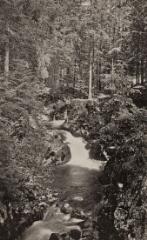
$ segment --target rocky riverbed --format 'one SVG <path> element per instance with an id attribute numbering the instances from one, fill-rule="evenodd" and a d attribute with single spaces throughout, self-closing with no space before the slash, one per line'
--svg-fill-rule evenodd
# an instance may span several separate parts
<path id="1" fill-rule="evenodd" d="M 42 223 L 44 228 L 44 223 L 48 221 L 48 229 L 55 233 L 60 233 L 61 228 L 67 233 L 67 225 L 73 226 L 73 230 L 77 229 L 75 235 L 78 232 L 77 227 L 79 226 L 82 235 L 82 239 L 89 239 L 96 234 L 96 229 L 94 232 L 94 207 L 98 201 L 101 197 L 102 187 L 98 180 L 99 173 L 104 162 L 93 160 L 89 158 L 89 151 L 85 148 L 86 142 L 80 137 L 75 137 L 68 132 L 64 131 L 58 131 L 58 135 L 64 139 L 64 143 L 70 148 L 71 158 L 66 165 L 57 164 L 53 171 L 53 180 L 51 186 L 52 191 L 48 197 L 48 203 L 50 207 L 48 207 Z M 30 229 L 26 233 L 25 239 L 28 239 L 29 233 L 34 234 Z M 78 238 L 73 236 L 75 240 Z M 57 131 L 54 132 L 57 134 Z"/>
<path id="2" fill-rule="evenodd" d="M 143 128 L 142 117 L 144 112 L 133 105 L 130 99 L 125 99 L 121 96 L 115 96 L 109 101 L 101 104 L 92 102 L 87 105 L 85 101 L 79 105 L 75 104 L 69 116 L 69 122 L 64 127 L 71 130 L 77 138 L 72 140 L 73 145 L 70 144 L 59 130 L 54 132 L 52 139 L 56 138 L 54 134 L 60 136 L 57 142 L 61 140 L 63 146 L 72 147 L 72 156 L 75 148 L 86 149 L 86 155 L 82 149 L 82 154 L 76 150 L 75 158 L 65 164 L 61 164 L 61 160 L 60 155 L 57 165 L 53 170 L 52 180 L 50 186 L 52 190 L 49 196 L 42 200 L 50 205 L 57 203 L 57 213 L 62 212 L 67 204 L 71 213 L 63 213 L 67 222 L 71 217 L 82 219 L 82 215 L 88 218 L 88 223 L 84 220 L 86 228 L 83 227 L 83 238 L 88 239 L 97 239 L 106 240 L 111 239 L 119 240 L 142 239 L 143 234 L 144 216 L 144 203 L 142 191 L 146 167 L 142 150 Z M 92 158 L 101 159 L 107 161 L 106 167 L 100 177 L 95 168 L 95 161 L 92 161 Z M 49 154 L 49 158 L 52 157 L 47 164 L 51 167 L 50 163 L 55 166 L 55 156 Z M 81 135 L 88 143 L 83 142 L 84 146 L 80 147 L 79 141 Z M 87 205 L 92 206 L 92 211 L 85 206 Z M 44 161 L 44 166 L 46 166 L 47 156 Z M 74 110 L 75 115 L 71 114 Z M 81 167 L 77 165 L 81 163 Z M 90 159 L 87 159 L 90 154 Z M 46 210 L 49 208 L 46 205 Z M 89 190 L 92 189 L 93 193 Z"/>
<path id="3" fill-rule="evenodd" d="M 97 230 L 101 240 L 115 239 L 118 240 L 142 239 L 143 237 L 145 216 L 143 188 L 146 174 L 146 165 L 143 148 L 143 143 L 144 125 L 143 121 L 146 110 L 142 109 L 138 109 L 132 102 L 131 99 L 127 99 L 122 96 L 117 95 L 112 97 L 109 101 L 101 103 L 95 102 L 81 101 L 72 105 L 69 110 L 69 122 L 65 126 L 66 128 L 71 130 L 77 136 L 83 136 L 88 142 L 87 146 L 90 150 L 90 155 L 96 159 L 108 160 L 100 180 L 104 188 L 103 195 L 101 202 L 97 204 L 96 216 Z"/>

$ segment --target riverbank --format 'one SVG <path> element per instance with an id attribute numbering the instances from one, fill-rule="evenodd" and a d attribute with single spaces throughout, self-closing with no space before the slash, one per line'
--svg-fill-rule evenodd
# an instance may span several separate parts
<path id="1" fill-rule="evenodd" d="M 69 116 L 69 122 L 63 127 L 74 133 L 74 136 L 82 136 L 88 143 L 87 148 L 90 152 L 90 159 L 100 159 L 108 162 L 100 178 L 101 183 L 103 187 L 100 193 L 96 194 L 96 202 L 93 206 L 94 213 L 90 216 L 90 225 L 89 230 L 86 230 L 89 237 L 96 233 L 94 239 L 109 240 L 127 240 L 133 236 L 137 236 L 137 240 L 141 240 L 143 235 L 144 209 L 144 195 L 142 192 L 145 176 L 146 167 L 142 149 L 143 147 L 143 120 L 144 111 L 139 109 L 133 105 L 130 99 L 125 99 L 124 97 L 115 95 L 109 101 L 105 101 L 101 103 L 88 101 L 80 102 L 80 104 L 75 103 L 69 106 L 68 112 Z M 33 178 L 31 184 L 29 179 L 27 188 L 29 201 L 27 200 L 24 208 L 20 213 L 16 214 L 17 222 L 13 216 L 13 227 L 19 224 L 18 229 L 13 230 L 14 240 L 17 234 L 21 232 L 34 221 L 42 219 L 44 213 L 50 204 L 54 202 L 60 202 L 58 194 L 58 191 L 51 190 L 52 181 L 50 180 L 53 178 L 52 171 L 58 163 L 61 165 L 68 161 L 70 157 L 69 149 L 64 137 L 57 131 L 50 135 L 50 140 L 46 139 L 47 135 L 47 127 L 45 133 L 43 140 L 45 147 L 41 149 L 42 159 L 37 161 L 36 167 L 32 173 Z M 63 150 L 66 157 L 62 163 L 61 157 Z M 61 146 L 54 146 L 54 144 L 62 143 Z M 12 227 L 12 221 L 7 224 Z M 48 150 L 49 145 L 53 146 Z M 85 184 L 89 181 L 85 179 Z M 7 239 L 12 239 L 10 235 Z M 13 206 L 9 209 L 15 209 Z M 3 236 L 7 236 L 5 232 Z M 22 223 L 20 221 L 24 219 Z M 78 153 L 76 157 L 78 158 Z"/>
<path id="2" fill-rule="evenodd" d="M 144 126 L 143 119 L 144 111 L 138 109 L 129 100 L 121 98 L 114 98 L 103 105 L 104 122 L 104 126 L 97 125 L 89 132 L 92 134 L 85 137 L 89 139 L 89 145 L 92 154 L 98 158 L 100 157 L 99 153 L 107 153 L 102 157 L 106 157 L 107 163 L 101 178 L 101 181 L 105 188 L 101 208 L 98 204 L 97 217 L 98 230 L 100 239 L 104 240 L 109 239 L 136 239 L 138 240 L 143 238 L 145 216 L 144 203 L 142 191 L 144 184 L 144 179 L 146 175 L 146 166 L 143 149 L 143 142 Z M 88 125 L 91 127 L 90 121 L 88 121 Z"/>
<path id="3" fill-rule="evenodd" d="M 146 165 L 144 155 L 143 146 L 144 124 L 143 120 L 144 118 L 145 110 L 138 109 L 132 102 L 131 99 L 127 99 L 122 96 L 115 95 L 108 101 L 101 103 L 81 101 L 69 107 L 69 116 L 67 128 L 71 130 L 77 136 L 83 136 L 88 142 L 87 146 L 90 150 L 91 156 L 96 159 L 102 159 L 107 160 L 107 163 L 103 173 L 100 179 L 104 187 L 103 199 L 97 207 L 96 221 L 100 239 L 104 240 L 111 239 L 121 240 L 136 239 L 138 240 L 143 238 L 145 213 L 144 206 L 144 195 L 142 191 L 144 187 L 144 183 L 146 176 Z"/>
<path id="4" fill-rule="evenodd" d="M 62 134 L 56 133 L 56 131 L 49 131 L 42 125 L 43 129 L 41 137 L 43 137 L 38 141 L 40 135 L 35 134 L 34 143 L 34 152 L 30 151 L 31 146 L 27 143 L 25 139 L 17 143 L 17 149 L 15 149 L 15 154 L 19 154 L 18 157 L 19 161 L 17 162 L 17 166 L 12 166 L 12 174 L 15 169 L 15 180 L 11 181 L 11 189 L 9 189 L 6 180 L 0 190 L 1 195 L 0 196 L 2 201 L 1 205 L 0 222 L 0 239 L 10 240 L 17 239 L 26 228 L 31 225 L 34 221 L 41 220 L 48 207 L 51 204 L 57 200 L 57 192 L 51 190 L 51 185 L 53 177 L 53 170 L 55 166 L 64 164 L 71 158 L 69 147 L 65 142 Z M 26 153 L 23 155 L 23 159 L 20 159 L 20 151 Z M 33 128 L 29 130 L 29 134 L 34 134 L 34 130 Z M 7 181 L 11 176 L 7 175 Z M 35 129 L 35 132 L 41 130 Z"/>
<path id="5" fill-rule="evenodd" d="M 50 187 L 54 193 L 55 191 L 57 198 L 55 202 L 58 206 L 56 208 L 57 212 L 64 213 L 63 217 L 67 218 L 67 221 L 73 221 L 74 226 L 79 222 L 83 222 L 81 227 L 82 235 L 82 239 L 89 238 L 96 234 L 96 231 L 94 231 L 93 226 L 94 206 L 97 202 L 100 197 L 102 191 L 101 186 L 98 181 L 98 177 L 101 167 L 98 161 L 96 161 L 89 159 L 89 151 L 85 148 L 86 142 L 84 142 L 82 138 L 71 136 L 73 135 L 68 132 L 57 130 L 55 134 L 62 134 L 64 138 L 65 143 L 69 145 L 71 153 L 71 158 L 69 162 L 64 165 L 56 166 L 53 170 L 53 181 Z M 53 208 L 48 206 L 47 214 L 45 214 L 45 217 L 41 224 L 44 226 L 45 222 L 43 221 L 48 221 L 48 230 L 53 230 L 53 225 L 50 226 L 51 217 L 50 216 L 51 212 L 56 210 Z M 54 226 L 61 225 L 61 223 L 57 223 L 59 218 L 55 216 Z M 54 227 L 54 232 L 58 233 L 59 229 Z M 33 234 L 30 227 L 29 233 Z"/>

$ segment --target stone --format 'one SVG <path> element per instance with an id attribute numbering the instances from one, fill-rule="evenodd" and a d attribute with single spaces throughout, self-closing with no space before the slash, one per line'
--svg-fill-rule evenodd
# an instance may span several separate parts
<path id="1" fill-rule="evenodd" d="M 71 230 L 70 235 L 71 238 L 77 240 L 81 238 L 81 232 L 77 230 Z"/>
<path id="2" fill-rule="evenodd" d="M 61 209 L 61 212 L 65 213 L 63 214 L 68 214 L 72 212 L 73 209 L 72 208 L 68 203 L 65 203 Z"/>
<path id="3" fill-rule="evenodd" d="M 80 216 L 83 218 L 86 218 L 86 214 L 81 210 L 80 212 Z"/>
<path id="4" fill-rule="evenodd" d="M 118 185 L 119 189 L 122 189 L 123 187 L 123 183 L 120 183 L 119 181 Z"/>
<path id="5" fill-rule="evenodd" d="M 75 196 L 73 199 L 73 200 L 78 201 L 80 202 L 84 200 L 83 197 L 79 196 Z"/>
<path id="6" fill-rule="evenodd" d="M 76 226 L 71 226 L 67 227 L 69 228 L 69 234 L 71 239 L 73 239 L 77 240 L 81 238 L 82 232 L 80 227 L 75 225 Z"/>
<path id="7" fill-rule="evenodd" d="M 90 227 L 91 223 L 88 221 L 87 220 L 84 224 L 84 228 L 86 228 Z"/>
<path id="8" fill-rule="evenodd" d="M 60 240 L 61 239 L 59 234 L 53 233 L 52 233 L 49 239 L 50 240 Z"/>
<path id="9" fill-rule="evenodd" d="M 57 200 L 57 198 L 53 197 L 49 199 L 48 200 L 48 201 L 50 204 L 56 202 Z"/>
<path id="10" fill-rule="evenodd" d="M 56 197 L 60 194 L 59 193 L 55 193 L 57 192 L 53 193 L 53 196 Z"/>

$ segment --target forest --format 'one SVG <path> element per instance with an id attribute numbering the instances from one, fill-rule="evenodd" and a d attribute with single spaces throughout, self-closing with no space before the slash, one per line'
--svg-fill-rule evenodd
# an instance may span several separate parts
<path id="1" fill-rule="evenodd" d="M 0 240 L 58 240 L 62 239 L 101 240 L 146 240 L 147 234 L 146 212 L 147 196 L 147 168 L 146 164 L 147 150 L 147 29 L 147 0 L 0 0 Z M 79 185 L 80 181 L 84 181 L 86 191 Z M 80 187 L 84 194 L 79 196 L 78 192 Z M 76 196 L 70 196 L 72 188 Z M 95 174 L 95 166 L 100 166 L 97 171 Z M 94 190 L 92 194 L 91 186 Z"/>

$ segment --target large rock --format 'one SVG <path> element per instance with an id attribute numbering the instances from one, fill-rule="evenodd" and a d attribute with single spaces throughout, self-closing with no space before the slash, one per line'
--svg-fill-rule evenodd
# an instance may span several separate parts
<path id="1" fill-rule="evenodd" d="M 53 217 L 48 221 L 37 221 L 32 224 L 32 226 L 27 229 L 22 238 L 22 240 L 56 240 L 61 239 L 61 236 L 64 235 L 64 236 L 69 235 L 71 236 L 71 238 L 76 240 L 80 239 L 82 233 L 80 227 L 76 225 L 71 225 L 67 223 L 60 221 L 62 219 Z"/>
<path id="2" fill-rule="evenodd" d="M 71 213 L 73 209 L 72 208 L 68 203 L 65 203 L 61 209 L 61 213 L 62 212 L 65 214 Z"/>

